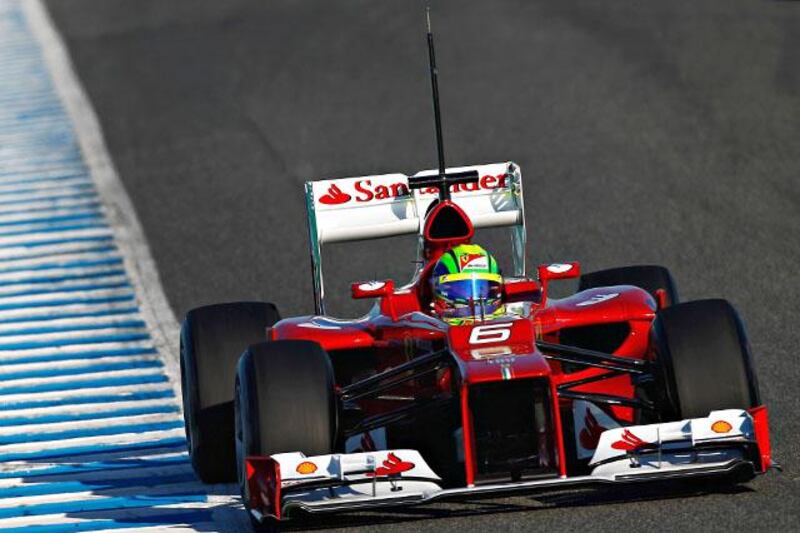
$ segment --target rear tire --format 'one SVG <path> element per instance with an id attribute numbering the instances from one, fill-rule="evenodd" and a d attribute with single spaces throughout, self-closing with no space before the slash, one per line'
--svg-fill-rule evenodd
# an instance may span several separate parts
<path id="1" fill-rule="evenodd" d="M 714 299 L 689 302 L 673 306 L 658 313 L 652 327 L 652 343 L 655 349 L 656 362 L 660 369 L 659 390 L 655 392 L 655 401 L 664 420 L 675 420 L 707 416 L 711 411 L 723 409 L 747 409 L 760 405 L 760 395 L 749 346 L 742 322 L 734 308 L 726 300 Z"/>
<path id="2" fill-rule="evenodd" d="M 180 357 L 182 390 L 187 441 L 192 464 L 199 478 L 206 483 L 230 482 L 236 480 L 233 397 L 237 362 L 243 350 L 249 345 L 266 340 L 266 329 L 280 319 L 277 309 L 271 303 L 255 302 L 238 302 L 203 307 L 191 310 L 186 316 L 181 329 Z"/>
<path id="3" fill-rule="evenodd" d="M 296 340 L 285 340 L 260 343 L 249 347 L 239 361 L 236 382 L 236 450 L 240 489 L 245 503 L 249 501 L 244 473 L 245 458 L 249 456 L 269 456 L 277 453 L 301 451 L 308 456 L 330 454 L 333 450 L 336 421 L 333 369 L 328 355 L 316 342 Z"/>
<path id="4" fill-rule="evenodd" d="M 667 307 L 679 303 L 679 298 L 676 284 L 668 269 L 662 266 L 654 265 L 636 265 L 603 270 L 585 274 L 580 277 L 578 292 L 592 288 L 619 285 L 632 285 L 646 290 L 658 301 L 656 291 L 660 289 L 665 290 Z"/>

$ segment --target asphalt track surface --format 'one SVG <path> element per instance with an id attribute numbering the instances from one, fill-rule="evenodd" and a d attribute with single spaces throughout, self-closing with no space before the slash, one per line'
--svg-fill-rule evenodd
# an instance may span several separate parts
<path id="1" fill-rule="evenodd" d="M 724 297 L 735 303 L 747 325 L 765 402 L 770 406 L 774 452 L 786 469 L 737 488 L 691 485 L 503 499 L 309 523 L 314 528 L 354 526 L 383 531 L 526 529 L 618 531 L 659 530 L 800 530 L 799 305 L 800 221 L 800 3 L 787 1 L 541 2 L 433 2 L 448 162 L 452 165 L 513 160 L 521 165 L 525 180 L 530 262 L 581 259 L 585 271 L 633 263 L 660 263 L 672 269 L 683 299 Z M 311 312 L 312 304 L 302 186 L 305 179 L 416 170 L 436 165 L 420 2 L 326 2 L 51 0 L 48 4 L 101 121 L 112 156 L 144 226 L 171 304 L 178 315 L 199 304 L 245 298 L 272 300 L 287 315 Z M 405 239 L 388 243 L 331 246 L 327 274 L 339 295 L 332 308 L 353 312 L 343 293 L 347 281 L 368 275 L 408 277 L 411 246 Z"/>

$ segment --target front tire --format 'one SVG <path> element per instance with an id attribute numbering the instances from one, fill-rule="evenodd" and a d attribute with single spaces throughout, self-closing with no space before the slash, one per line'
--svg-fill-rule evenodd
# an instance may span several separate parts
<path id="1" fill-rule="evenodd" d="M 181 329 L 180 355 L 182 394 L 187 441 L 191 462 L 198 477 L 205 483 L 233 482 L 236 478 L 236 469 L 234 439 L 234 385 L 237 362 L 242 352 L 248 345 L 265 340 L 267 327 L 271 326 L 281 318 L 274 305 L 262 302 L 238 302 L 207 306 L 191 310 L 187 314 Z"/>
<path id="2" fill-rule="evenodd" d="M 336 416 L 333 369 L 328 355 L 316 342 L 296 340 L 285 340 L 260 343 L 249 347 L 239 361 L 236 380 L 236 450 L 240 490 L 245 503 L 250 501 L 244 472 L 245 458 L 249 456 L 267 456 L 284 452 L 302 452 L 308 456 L 330 454 L 333 450 L 335 436 Z"/>
<path id="3" fill-rule="evenodd" d="M 725 409 L 747 409 L 760 405 L 760 395 L 749 346 L 743 325 L 737 313 L 728 301 L 718 299 L 689 302 L 673 306 L 658 313 L 652 327 L 652 344 L 655 350 L 655 359 L 660 371 L 659 389 L 656 393 L 656 402 L 663 420 L 675 420 L 707 416 L 711 411 Z"/>

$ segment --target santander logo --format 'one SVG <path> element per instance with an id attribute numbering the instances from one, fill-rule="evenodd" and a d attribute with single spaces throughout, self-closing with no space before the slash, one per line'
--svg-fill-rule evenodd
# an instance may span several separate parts
<path id="1" fill-rule="evenodd" d="M 382 466 L 376 468 L 374 472 L 370 472 L 365 475 L 368 477 L 393 476 L 397 476 L 414 468 L 415 464 L 411 462 L 404 461 L 394 454 L 391 451 L 383 462 Z"/>
<path id="2" fill-rule="evenodd" d="M 326 194 L 321 196 L 319 200 L 321 203 L 329 205 L 336 205 L 348 202 L 352 197 L 348 194 L 344 193 L 336 184 L 332 184 L 329 188 Z"/>
<path id="3" fill-rule="evenodd" d="M 633 451 L 649 445 L 650 443 L 643 440 L 629 430 L 625 429 L 620 439 L 611 444 L 611 447 L 615 449 L 629 451 Z"/>
<path id="4" fill-rule="evenodd" d="M 596 419 L 592 413 L 587 407 L 584 419 L 585 426 L 581 431 L 579 435 L 580 445 L 587 450 L 592 450 L 596 449 L 601 435 L 607 428 L 603 427 Z"/>
<path id="5" fill-rule="evenodd" d="M 340 185 L 335 183 L 331 184 L 326 193 L 319 197 L 319 202 L 328 205 L 339 205 L 353 201 L 357 203 L 367 203 L 372 201 L 390 199 L 409 196 L 410 192 L 406 184 L 402 182 L 387 184 L 374 184 L 369 178 L 356 180 L 352 185 L 353 190 L 346 192 L 341 189 Z M 489 175 L 483 176 L 475 183 L 451 185 L 451 192 L 455 194 L 462 192 L 476 192 L 482 190 L 502 189 L 507 187 L 507 174 Z M 420 191 L 422 195 L 437 195 L 437 189 L 432 187 Z"/>

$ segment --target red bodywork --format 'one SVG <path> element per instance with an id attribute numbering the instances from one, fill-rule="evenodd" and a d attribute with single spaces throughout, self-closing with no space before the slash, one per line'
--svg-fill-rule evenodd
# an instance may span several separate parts
<path id="1" fill-rule="evenodd" d="M 334 370 L 339 409 L 335 452 L 368 451 L 376 449 L 374 430 L 384 431 L 385 449 L 416 449 L 443 479 L 443 486 L 471 488 L 539 479 L 572 477 L 586 472 L 587 459 L 607 425 L 624 426 L 640 422 L 642 400 L 638 399 L 631 369 L 647 368 L 653 359 L 650 330 L 657 311 L 668 304 L 663 290 L 652 295 L 641 288 L 625 285 L 588 289 L 563 299 L 548 299 L 548 284 L 554 280 L 579 277 L 579 263 L 540 265 L 537 279 L 506 279 L 505 299 L 510 311 L 506 316 L 462 325 L 450 325 L 431 313 L 430 274 L 440 256 L 453 246 L 471 241 L 475 230 L 464 211 L 447 199 L 433 206 L 426 218 L 423 237 L 423 265 L 412 284 L 398 289 L 392 281 L 361 282 L 352 284 L 352 297 L 377 299 L 371 314 L 356 320 L 336 320 L 321 315 L 283 319 L 267 331 L 268 340 L 314 340 L 330 355 Z M 279 464 L 270 458 L 253 457 L 245 462 L 251 509 L 281 519 L 281 476 Z M 756 441 L 755 468 L 763 473 L 771 464 L 766 407 L 750 409 Z M 633 450 L 648 444 L 628 430 L 611 448 Z M 401 471 L 414 465 L 392 455 L 373 475 Z M 454 236 L 435 227 L 439 218 L 452 220 L 454 216 L 463 220 L 461 232 Z M 335 201 L 338 192 L 331 190 L 329 201 Z M 575 451 L 583 447 L 582 459 Z"/>
<path id="2" fill-rule="evenodd" d="M 468 486 L 475 482 L 473 419 L 469 401 L 470 389 L 477 384 L 510 380 L 535 379 L 546 381 L 552 401 L 552 449 L 547 460 L 556 465 L 560 476 L 566 476 L 568 460 L 564 443 L 565 425 L 561 415 L 571 404 L 571 400 L 559 399 L 557 388 L 565 383 L 584 381 L 609 373 L 608 369 L 585 367 L 566 371 L 561 363 L 549 360 L 536 346 L 536 340 L 558 343 L 562 331 L 606 324 L 624 325 L 628 332 L 611 353 L 619 357 L 642 359 L 648 357 L 648 332 L 657 308 L 656 300 L 644 290 L 630 286 L 591 289 L 565 299 L 551 300 L 546 297 L 547 281 L 554 279 L 579 276 L 579 267 L 576 262 L 560 266 L 570 271 L 553 275 L 540 268 L 540 281 L 521 280 L 530 297 L 526 316 L 509 316 L 490 321 L 458 326 L 449 325 L 430 315 L 429 273 L 441 254 L 451 247 L 472 240 L 473 230 L 465 213 L 454 203 L 446 201 L 437 205 L 426 219 L 424 255 L 427 262 L 411 285 L 396 290 L 392 282 L 353 283 L 353 296 L 357 298 L 378 297 L 376 311 L 361 319 L 344 321 L 315 316 L 297 317 L 280 321 L 268 332 L 271 340 L 302 339 L 317 341 L 329 354 L 347 353 L 354 357 L 361 353 L 380 354 L 363 365 L 369 375 L 376 375 L 441 349 L 449 350 L 453 366 L 436 371 L 435 379 L 410 380 L 393 393 L 395 397 L 432 398 L 441 393 L 459 395 L 463 441 L 465 480 Z M 619 375 L 577 386 L 574 390 L 632 398 L 634 391 L 629 375 Z M 469 231 L 455 238 L 433 238 L 430 232 L 438 213 L 450 208 L 465 220 Z M 377 416 L 396 407 L 399 401 L 374 398 L 362 402 L 359 406 L 364 416 Z M 612 406 L 607 409 L 609 415 L 623 422 L 632 422 L 634 413 L 630 407 Z M 338 388 L 346 387 L 362 376 L 357 373 L 344 377 L 337 373 Z M 520 291 L 509 281 L 509 300 L 518 300 Z"/>

